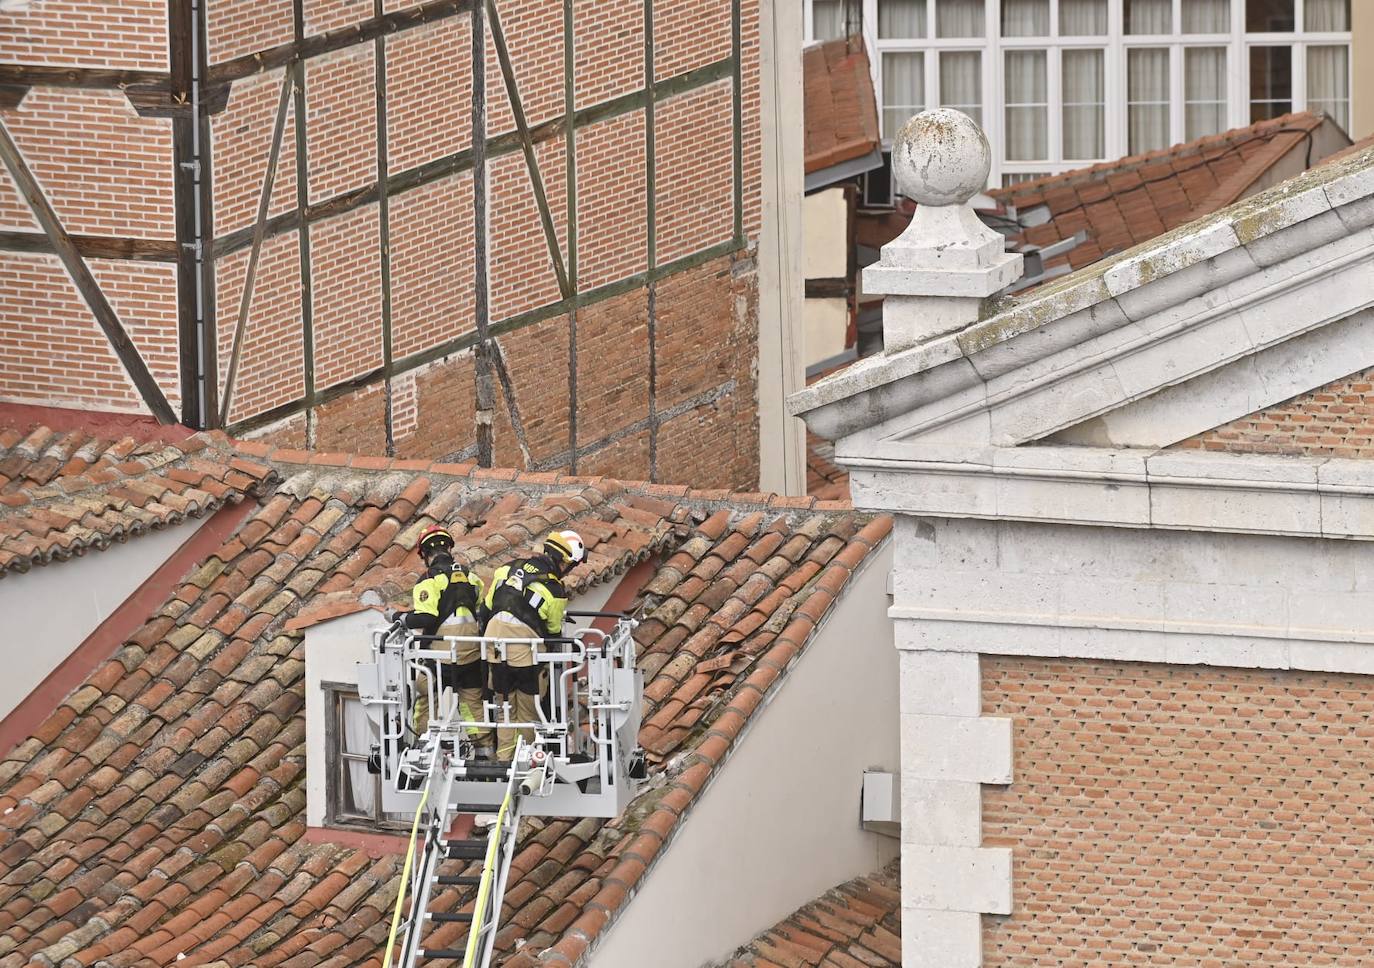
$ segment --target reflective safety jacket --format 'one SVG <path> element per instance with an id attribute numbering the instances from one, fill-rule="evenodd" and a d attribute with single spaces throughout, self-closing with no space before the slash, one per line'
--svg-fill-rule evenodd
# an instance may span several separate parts
<path id="1" fill-rule="evenodd" d="M 541 636 L 561 636 L 567 600 L 567 591 L 548 556 L 540 555 L 497 568 L 486 599 L 486 609 L 489 615 L 507 612 Z"/>
<path id="2" fill-rule="evenodd" d="M 426 577 L 417 582 L 412 591 L 413 609 L 406 617 L 406 626 L 427 635 L 435 635 L 445 625 L 451 622 L 474 622 L 484 588 L 482 581 L 477 575 L 455 567 Z"/>

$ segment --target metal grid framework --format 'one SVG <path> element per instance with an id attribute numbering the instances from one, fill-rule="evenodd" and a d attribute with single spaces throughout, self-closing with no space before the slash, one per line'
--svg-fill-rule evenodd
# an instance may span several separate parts
<path id="1" fill-rule="evenodd" d="M 577 309 L 645 286 L 652 304 L 655 281 L 744 248 L 741 0 L 730 2 L 730 54 L 665 79 L 655 77 L 654 0 L 643 0 L 644 70 L 641 88 L 580 109 L 574 105 L 574 0 L 562 0 L 564 47 L 564 109 L 560 116 L 529 125 L 497 0 L 434 0 L 400 12 L 384 13 L 383 0 L 374 0 L 371 19 L 307 36 L 302 0 L 293 0 L 293 41 L 210 66 L 204 0 L 170 0 L 168 72 L 0 64 L 0 104 L 17 105 L 31 86 L 121 89 L 142 116 L 172 119 L 176 241 L 70 235 L 45 200 L 40 185 L 0 120 L 0 154 L 35 213 L 43 232 L 0 231 L 0 250 L 58 254 L 151 411 L 165 423 L 178 419 L 89 269 L 87 258 L 130 259 L 177 264 L 182 423 L 245 432 L 312 409 L 364 387 L 386 384 L 388 450 L 392 449 L 391 379 L 459 351 L 472 350 L 475 358 L 478 462 L 491 463 L 492 373 L 501 366 L 492 338 L 566 313 L 575 332 Z M 473 177 L 475 327 L 472 331 L 397 358 L 392 347 L 389 201 L 398 195 L 465 171 Z M 668 99 L 727 79 L 732 83 L 733 228 L 729 238 L 663 263 L 656 258 L 655 107 Z M 388 38 L 461 15 L 472 24 L 472 135 L 466 149 L 389 174 L 387 127 Z M 365 373 L 321 387 L 315 381 L 315 336 L 312 316 L 310 239 L 312 226 L 368 205 L 377 205 L 380 237 L 382 365 Z M 590 289 L 578 284 L 576 132 L 592 124 L 642 110 L 645 120 L 646 247 L 641 271 Z M 376 177 L 370 184 L 312 203 L 309 199 L 306 61 L 369 43 L 375 53 Z M 227 424 L 249 322 L 259 256 L 264 242 L 288 231 L 299 235 L 304 394 L 246 419 Z M 487 172 L 491 159 L 521 152 L 561 298 L 501 319 L 489 319 Z M 253 225 L 215 237 L 211 116 L 225 108 L 232 83 L 271 70 L 283 75 L 268 161 Z M 567 172 L 566 247 L 560 248 L 534 146 L 564 135 Z M 485 39 L 489 31 L 515 124 L 512 131 L 487 132 Z M 289 107 L 294 112 L 296 203 L 290 210 L 268 217 Z M 250 254 L 240 302 L 218 314 L 215 303 L 216 261 L 246 248 Z M 231 325 L 233 334 L 225 382 L 218 381 L 217 333 Z"/>

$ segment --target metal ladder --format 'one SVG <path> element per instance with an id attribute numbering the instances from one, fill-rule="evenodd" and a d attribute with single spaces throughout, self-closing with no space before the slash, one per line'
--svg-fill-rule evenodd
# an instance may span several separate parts
<path id="1" fill-rule="evenodd" d="M 490 963 L 510 866 L 514 856 L 523 799 L 540 781 L 539 752 L 520 741 L 511 766 L 464 763 L 437 743 L 413 829 L 383 966 L 390 966 L 398 925 L 405 927 L 396 965 L 411 968 L 426 960 L 455 960 L 467 968 L 486 968 Z M 450 796 L 455 780 L 461 777 L 499 783 L 502 771 L 506 774 L 505 793 L 485 838 L 447 839 L 455 816 L 487 809 L 487 804 L 452 803 Z M 477 895 L 472 912 L 444 913 L 429 910 L 434 886 L 476 887 Z M 432 925 L 461 922 L 470 926 L 464 948 L 425 947 L 424 938 Z M 483 861 L 480 875 L 437 873 L 440 864 L 445 860 Z M 399 921 L 405 896 L 411 899 L 408 919 Z M 423 844 L 415 864 L 417 837 L 423 822 Z"/>

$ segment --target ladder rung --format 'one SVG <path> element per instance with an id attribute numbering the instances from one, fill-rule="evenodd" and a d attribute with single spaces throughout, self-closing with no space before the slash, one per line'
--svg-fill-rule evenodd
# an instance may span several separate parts
<path id="1" fill-rule="evenodd" d="M 453 840 L 446 844 L 446 856 L 451 859 L 479 860 L 485 858 L 488 845 L 485 840 Z"/>
<path id="2" fill-rule="evenodd" d="M 436 875 L 434 879 L 435 883 L 446 886 L 479 886 L 481 882 L 481 875 Z"/>
<path id="3" fill-rule="evenodd" d="M 433 921 L 447 923 L 470 923 L 473 918 L 472 913 L 450 913 L 430 912 L 426 915 Z"/>
<path id="4" fill-rule="evenodd" d="M 451 812 L 455 814 L 467 815 L 472 814 L 490 813 L 494 814 L 499 810 L 500 802 L 491 804 L 471 803 L 457 803 L 452 806 Z"/>
<path id="5" fill-rule="evenodd" d="M 421 957 L 429 959 L 450 959 L 461 960 L 466 957 L 466 951 L 458 949 L 422 949 L 419 953 Z"/>

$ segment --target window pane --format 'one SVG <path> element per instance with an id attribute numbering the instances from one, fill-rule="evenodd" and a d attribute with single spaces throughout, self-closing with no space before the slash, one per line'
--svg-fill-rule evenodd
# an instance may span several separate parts
<path id="1" fill-rule="evenodd" d="M 1065 49 L 1062 56 L 1063 84 L 1063 156 L 1067 159 L 1099 159 L 1105 155 L 1104 112 L 1105 105 L 1104 54 L 1102 50 L 1079 50 Z"/>
<path id="2" fill-rule="evenodd" d="M 892 138 L 900 127 L 911 117 L 921 112 L 925 106 L 923 53 L 919 52 L 887 52 L 882 55 L 883 105 L 883 129 L 885 137 Z"/>
<path id="3" fill-rule="evenodd" d="M 1034 160 L 1048 158 L 1047 73 L 1046 51 L 1010 51 L 1005 52 L 1006 116 L 1006 159 L 1011 160 Z"/>
<path id="4" fill-rule="evenodd" d="M 908 39 L 913 38 L 921 38 L 925 37 L 926 7 L 925 0 L 879 0 L 878 11 L 878 34 L 880 38 Z"/>
<path id="5" fill-rule="evenodd" d="M 1250 123 L 1282 116 L 1292 111 L 1292 49 L 1287 46 L 1258 46 L 1250 48 Z"/>
<path id="6" fill-rule="evenodd" d="M 1168 34 L 1172 32 L 1172 0 L 1125 0 L 1125 17 L 1126 33 L 1138 35 L 1143 34 Z"/>
<path id="7" fill-rule="evenodd" d="M 1128 50 L 1128 153 L 1136 154 L 1166 147 L 1170 144 L 1169 117 L 1169 51 L 1164 48 L 1139 48 Z"/>
<path id="8" fill-rule="evenodd" d="M 1108 14 L 1106 0 L 1060 0 L 1060 34 L 1067 36 L 1105 36 L 1108 32 Z"/>
<path id="9" fill-rule="evenodd" d="M 1294 0 L 1246 0 L 1246 31 L 1251 32 L 1268 32 L 1291 31 L 1295 30 Z"/>
<path id="10" fill-rule="evenodd" d="M 843 36 L 844 30 L 842 0 L 813 0 L 812 10 L 813 22 L 813 37 L 817 40 L 827 40 Z"/>
<path id="11" fill-rule="evenodd" d="M 1002 9 L 1002 35 L 1010 37 L 1044 37 L 1050 34 L 1049 0 L 1003 0 Z"/>
<path id="12" fill-rule="evenodd" d="M 1309 110 L 1325 111 L 1343 130 L 1349 130 L 1350 89 L 1349 84 L 1349 50 L 1345 45 L 1323 46 L 1314 46 L 1307 49 L 1307 94 Z"/>
<path id="13" fill-rule="evenodd" d="M 1049 173 L 1035 172 L 1024 172 L 1020 173 L 1004 173 L 1002 180 L 1003 187 L 1009 187 L 1044 177 Z"/>
<path id="14" fill-rule="evenodd" d="M 937 37 L 950 38 L 985 37 L 984 0 L 937 0 Z"/>
<path id="15" fill-rule="evenodd" d="M 1188 0 L 1182 4 L 1183 33 L 1230 33 L 1230 11 L 1229 0 Z"/>
<path id="16" fill-rule="evenodd" d="M 377 807 L 375 796 L 376 785 L 374 777 L 367 772 L 366 758 L 372 739 L 369 721 L 359 699 L 350 695 L 339 695 L 340 734 L 338 738 L 340 754 L 362 755 L 362 760 L 347 756 L 341 757 L 341 785 L 339 807 L 343 813 L 372 818 Z"/>
<path id="17" fill-rule="evenodd" d="M 1199 47 L 1185 49 L 1185 140 L 1192 140 L 1226 130 L 1227 83 L 1226 62 L 1226 47 Z"/>
<path id="18" fill-rule="evenodd" d="M 940 52 L 939 59 L 940 106 L 957 109 L 968 115 L 981 125 L 982 86 L 981 53 L 977 51 Z"/>
<path id="19" fill-rule="evenodd" d="M 1304 10 L 1304 30 L 1313 32 L 1330 31 L 1347 31 L 1351 29 L 1350 22 L 1351 0 L 1307 0 Z"/>

